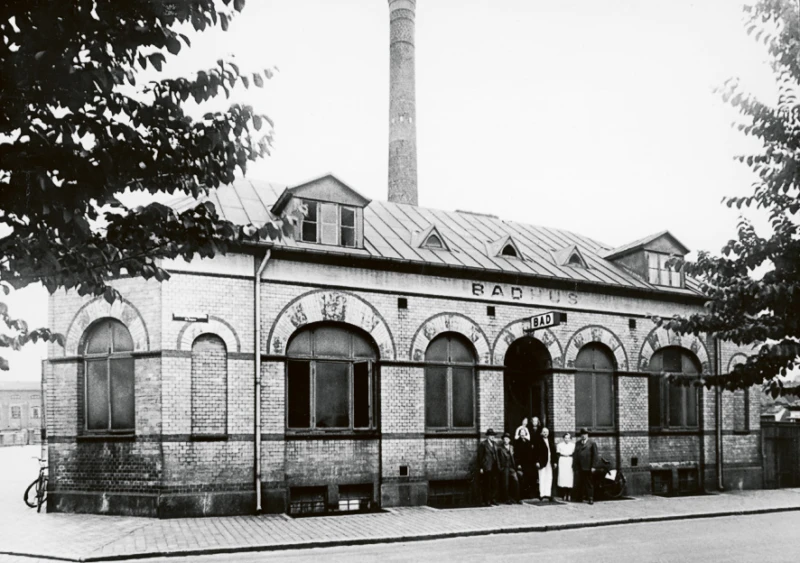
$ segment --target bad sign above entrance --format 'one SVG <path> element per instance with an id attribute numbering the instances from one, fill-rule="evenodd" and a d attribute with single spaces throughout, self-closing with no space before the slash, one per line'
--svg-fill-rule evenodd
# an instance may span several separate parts
<path id="1" fill-rule="evenodd" d="M 529 321 L 530 323 L 529 330 L 533 331 L 539 329 L 547 328 L 561 324 L 563 313 L 557 312 L 548 312 L 542 314 L 530 317 Z"/>

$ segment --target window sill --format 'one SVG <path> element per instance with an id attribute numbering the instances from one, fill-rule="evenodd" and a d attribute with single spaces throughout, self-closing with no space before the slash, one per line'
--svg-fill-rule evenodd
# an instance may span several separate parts
<path id="1" fill-rule="evenodd" d="M 195 442 L 204 442 L 223 441 L 227 441 L 229 438 L 228 434 L 194 434 L 190 436 L 190 441 Z"/>
<path id="2" fill-rule="evenodd" d="M 470 429 L 461 430 L 441 429 L 425 429 L 425 438 L 479 438 L 480 436 L 477 429 L 470 430 Z"/>
<path id="3" fill-rule="evenodd" d="M 651 427 L 648 432 L 652 435 L 696 435 L 700 433 L 699 427 L 688 428 L 684 427 L 680 428 L 653 428 Z"/>
<path id="4" fill-rule="evenodd" d="M 351 430 L 347 429 L 337 430 L 307 430 L 287 429 L 285 435 L 285 439 L 290 440 L 315 440 L 338 439 L 360 439 L 367 440 L 380 438 L 380 432 L 376 430 Z"/>
<path id="5" fill-rule="evenodd" d="M 84 434 L 76 437 L 76 442 L 132 442 L 136 440 L 136 435 L 133 433 L 99 433 L 95 434 Z"/>

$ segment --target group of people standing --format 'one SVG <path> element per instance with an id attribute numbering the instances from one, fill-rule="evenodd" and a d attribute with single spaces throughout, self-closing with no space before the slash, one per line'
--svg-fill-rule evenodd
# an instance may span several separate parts
<path id="1" fill-rule="evenodd" d="M 509 433 L 504 433 L 499 444 L 493 429 L 487 429 L 485 439 L 480 442 L 478 450 L 478 471 L 480 476 L 483 505 L 496 505 L 500 502 L 519 503 L 524 497 L 553 501 L 556 490 L 560 491 L 562 498 L 568 501 L 573 500 L 573 489 L 577 493 L 574 500 L 594 504 L 593 475 L 598 461 L 597 444 L 589 438 L 588 430 L 584 428 L 579 431 L 579 439 L 576 443 L 568 431 L 557 445 L 548 428 L 542 426 L 537 417 L 523 419 L 521 425 L 516 429 L 513 439 Z"/>

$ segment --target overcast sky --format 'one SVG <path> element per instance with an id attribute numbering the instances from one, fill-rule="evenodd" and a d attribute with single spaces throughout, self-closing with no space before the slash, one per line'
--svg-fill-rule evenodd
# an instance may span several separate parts
<path id="1" fill-rule="evenodd" d="M 767 102 L 774 96 L 764 49 L 744 34 L 741 0 L 417 0 L 416 38 L 419 205 L 491 213 L 507 219 L 572 230 L 615 246 L 667 228 L 690 249 L 718 250 L 733 234 L 738 214 L 719 204 L 722 196 L 748 193 L 751 176 L 731 158 L 754 147 L 729 126 L 736 116 L 712 91 L 728 78 L 736 77 Z M 387 184 L 389 49 L 388 1 L 382 0 L 251 0 L 226 33 L 219 30 L 193 36 L 193 47 L 171 60 L 165 72 L 182 75 L 213 66 L 217 58 L 231 56 L 244 70 L 277 66 L 279 71 L 264 89 L 241 90 L 233 98 L 271 116 L 275 123 L 274 155 L 250 168 L 248 176 L 293 185 L 330 172 L 369 198 L 386 199 Z M 12 311 L 38 326 L 46 323 L 46 292 L 29 289 L 11 297 Z M 12 356 L 11 379 L 39 379 L 42 346 Z"/>

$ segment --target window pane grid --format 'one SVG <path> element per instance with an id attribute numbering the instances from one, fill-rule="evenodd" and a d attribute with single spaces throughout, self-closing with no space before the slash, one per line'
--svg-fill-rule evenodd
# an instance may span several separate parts
<path id="1" fill-rule="evenodd" d="M 700 371 L 694 358 L 688 351 L 677 347 L 669 347 L 656 351 L 650 362 L 651 375 L 648 392 L 649 423 L 651 428 L 656 429 L 662 428 L 695 429 L 699 427 L 699 388 L 692 382 L 668 379 L 669 375 L 684 376 L 697 376 Z"/>
<path id="2" fill-rule="evenodd" d="M 453 334 L 442 334 L 432 340 L 425 354 L 426 363 L 425 372 L 425 400 L 426 428 L 437 431 L 458 430 L 471 430 L 475 428 L 475 397 L 474 354 L 469 345 L 458 336 Z"/>
<path id="3" fill-rule="evenodd" d="M 375 393 L 372 364 L 376 354 L 374 348 L 366 339 L 342 326 L 329 324 L 304 329 L 294 336 L 287 347 L 287 354 L 291 356 L 307 356 L 306 360 L 294 359 L 287 362 L 287 428 L 299 431 L 343 431 L 368 430 L 376 428 Z"/>

